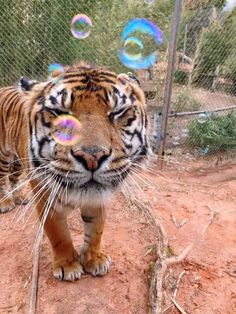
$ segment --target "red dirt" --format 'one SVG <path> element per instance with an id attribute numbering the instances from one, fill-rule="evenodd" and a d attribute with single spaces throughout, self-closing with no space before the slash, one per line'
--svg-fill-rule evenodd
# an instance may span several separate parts
<path id="1" fill-rule="evenodd" d="M 186 271 L 181 280 L 176 300 L 187 313 L 218 314 L 236 314 L 236 277 L 230 276 L 228 272 L 236 270 L 236 165 L 232 165 L 208 167 L 202 162 L 185 162 L 175 163 L 160 174 L 153 175 L 147 173 L 142 177 L 152 183 L 141 183 L 143 193 L 134 191 L 140 199 L 151 204 L 167 232 L 171 249 L 175 254 L 179 254 L 185 247 L 199 238 L 199 240 L 182 264 L 174 267 L 167 274 L 164 288 L 168 296 L 165 304 L 166 308 L 171 304 L 170 297 L 173 292 L 177 278 L 182 271 Z M 103 249 L 109 253 L 113 260 L 113 264 L 109 273 L 105 277 L 97 278 L 86 275 L 79 281 L 72 283 L 55 281 L 52 276 L 50 248 L 45 238 L 41 250 L 37 313 L 63 314 L 85 313 L 83 314 L 128 313 L 143 314 L 148 313 L 148 278 L 150 274 L 150 266 L 154 256 L 150 254 L 145 255 L 150 245 L 155 244 L 154 231 L 143 214 L 125 201 L 120 193 L 111 203 L 107 212 L 107 221 L 103 241 Z M 0 313 L 28 313 L 28 308 L 31 284 L 32 266 L 32 249 L 36 232 L 36 225 L 33 219 L 24 226 L 24 222 L 15 225 L 11 222 L 16 212 L 11 212 L 0 217 L 1 229 L 0 245 L 1 251 Z M 82 224 L 78 212 L 74 212 L 70 220 L 71 231 L 77 249 L 82 242 Z M 199 234 L 208 221 L 210 214 L 209 206 L 217 212 L 215 219 L 201 240 Z M 171 216 L 180 223 L 187 218 L 186 223 L 180 228 L 176 227 Z M 165 313 L 180 313 L 173 305 Z"/>

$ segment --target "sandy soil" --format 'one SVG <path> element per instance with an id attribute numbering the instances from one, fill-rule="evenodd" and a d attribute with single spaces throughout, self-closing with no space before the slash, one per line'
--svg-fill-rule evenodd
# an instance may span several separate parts
<path id="1" fill-rule="evenodd" d="M 166 293 L 166 314 L 179 313 L 170 300 L 176 286 L 176 282 L 181 272 L 185 271 L 180 284 L 176 300 L 187 313 L 202 314 L 236 314 L 236 308 L 236 231 L 236 165 L 210 166 L 202 161 L 182 161 L 170 163 L 161 174 L 153 167 L 153 174 L 149 172 L 144 173 L 139 181 L 140 189 L 135 185 L 133 192 L 140 200 L 153 207 L 154 215 L 158 216 L 166 230 L 169 238 L 170 254 L 178 254 L 187 246 L 196 240 L 196 244 L 182 264 L 171 268 L 165 279 L 164 289 Z M 156 242 L 155 233 L 144 214 L 127 202 L 122 194 L 118 194 L 108 207 L 107 214 L 107 220 L 103 242 L 103 249 L 110 254 L 113 260 L 111 270 L 105 277 L 95 278 L 85 274 L 80 281 L 72 283 L 55 281 L 52 276 L 50 250 L 47 240 L 43 240 L 41 251 L 37 313 L 64 314 L 71 314 L 78 313 L 85 314 L 126 313 L 141 314 L 148 313 L 148 297 L 150 270 L 155 257 L 150 249 Z M 32 264 L 32 252 L 37 226 L 34 218 L 27 222 L 14 223 L 16 211 L 0 216 L 1 279 L 0 284 L 0 313 L 28 313 L 28 308 L 31 284 Z M 82 226 L 78 211 L 74 213 L 70 219 L 71 230 L 75 245 L 78 249 L 82 241 Z M 216 218 L 202 239 L 198 236 L 209 219 L 210 211 L 208 205 L 217 212 Z M 186 221 L 182 227 L 177 228 L 173 220 L 179 223 Z"/>

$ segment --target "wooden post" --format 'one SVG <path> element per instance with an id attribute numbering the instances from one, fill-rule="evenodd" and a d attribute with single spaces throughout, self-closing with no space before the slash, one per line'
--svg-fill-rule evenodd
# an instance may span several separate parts
<path id="1" fill-rule="evenodd" d="M 172 20 L 171 30 L 171 34 L 169 43 L 168 54 L 168 63 L 166 79 L 165 84 L 164 97 L 162 113 L 162 117 L 160 135 L 160 144 L 159 155 L 161 162 L 161 170 L 163 167 L 163 160 L 165 153 L 166 139 L 166 135 L 168 120 L 168 114 L 171 100 L 172 90 L 172 83 L 175 65 L 175 59 L 177 47 L 177 43 L 179 26 L 181 17 L 182 7 L 182 0 L 175 0 L 175 8 Z"/>

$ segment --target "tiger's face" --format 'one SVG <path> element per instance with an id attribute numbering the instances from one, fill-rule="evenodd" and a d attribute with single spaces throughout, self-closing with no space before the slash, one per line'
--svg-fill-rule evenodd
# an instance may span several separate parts
<path id="1" fill-rule="evenodd" d="M 144 94 L 139 85 L 135 80 L 124 74 L 117 75 L 106 70 L 86 67 L 74 67 L 66 70 L 58 80 L 45 84 L 30 114 L 30 130 L 31 136 L 30 153 L 33 168 L 47 168 L 47 174 L 57 181 L 61 188 L 67 189 L 74 202 L 93 204 L 100 203 L 118 187 L 137 164 L 143 161 L 147 156 L 148 147 L 147 138 L 147 120 L 145 110 L 145 101 Z M 52 132 L 54 120 L 61 116 L 72 116 L 80 122 L 80 128 L 78 140 L 72 145 L 61 145 L 54 138 Z"/>

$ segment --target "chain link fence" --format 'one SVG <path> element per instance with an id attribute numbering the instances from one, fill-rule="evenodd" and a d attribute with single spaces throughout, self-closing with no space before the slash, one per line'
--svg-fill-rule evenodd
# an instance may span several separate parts
<path id="1" fill-rule="evenodd" d="M 13 85 L 23 75 L 33 79 L 45 79 L 48 75 L 48 66 L 53 63 L 71 64 L 81 60 L 106 66 L 117 72 L 131 72 L 122 65 L 118 57 L 118 51 L 121 46 L 121 34 L 124 27 L 131 18 L 137 17 L 148 18 L 158 25 L 163 32 L 165 37 L 163 45 L 158 48 L 158 62 L 150 69 L 136 71 L 142 82 L 148 100 L 148 110 L 152 118 L 153 128 L 151 136 L 153 146 L 158 150 L 160 123 L 162 117 L 163 91 L 166 76 L 168 44 L 172 15 L 174 8 L 174 2 L 167 0 L 160 1 L 128 0 L 82 0 L 78 1 L 68 0 L 36 0 L 6 1 L 0 0 L 1 5 L 0 16 L 0 86 Z M 206 154 L 224 149 L 233 149 L 236 145 L 236 62 L 235 56 L 236 50 L 236 10 L 224 11 L 226 1 L 198 1 L 198 5 L 192 5 L 192 1 L 185 1 L 183 10 L 178 42 L 172 98 L 168 124 L 167 144 L 169 148 L 179 147 L 202 154 Z M 93 24 L 91 33 L 88 38 L 80 40 L 73 37 L 70 30 L 72 17 L 81 12 L 89 16 Z"/>
<path id="2" fill-rule="evenodd" d="M 177 147 L 184 144 L 190 150 L 202 155 L 206 155 L 224 150 L 231 150 L 236 148 L 236 72 L 235 64 L 236 42 L 234 34 L 236 30 L 236 11 L 225 11 L 224 7 L 217 7 L 213 5 L 206 8 L 200 8 L 193 10 L 188 10 L 186 7 L 183 12 L 181 29 L 179 34 L 178 51 L 176 57 L 176 69 L 174 77 L 174 84 L 171 111 L 169 115 L 169 143 L 173 146 Z"/>

